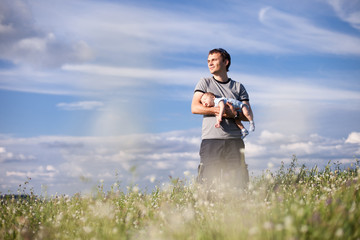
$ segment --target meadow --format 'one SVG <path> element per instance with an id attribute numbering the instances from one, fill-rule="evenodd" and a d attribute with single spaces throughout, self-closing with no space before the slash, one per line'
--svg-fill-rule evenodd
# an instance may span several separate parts
<path id="1" fill-rule="evenodd" d="M 265 170 L 261 176 L 253 177 L 246 189 L 233 189 L 223 185 L 208 189 L 204 189 L 195 183 L 193 179 L 170 179 L 166 187 L 157 187 L 151 192 L 142 191 L 136 185 L 128 186 L 126 193 L 120 190 L 119 183 L 114 183 L 109 191 L 104 191 L 104 186 L 99 184 L 93 194 L 84 196 L 77 194 L 73 196 L 35 196 L 25 182 L 19 191 L 23 196 L 2 195 L 0 206 L 0 239 L 169 239 L 224 239 L 228 240 L 237 239 L 360 239 L 360 178 L 360 165 L 358 160 L 350 167 L 344 168 L 339 164 L 330 163 L 323 169 L 319 169 L 315 166 L 310 169 L 298 164 L 295 156 L 289 166 L 283 165 L 275 171 Z"/>

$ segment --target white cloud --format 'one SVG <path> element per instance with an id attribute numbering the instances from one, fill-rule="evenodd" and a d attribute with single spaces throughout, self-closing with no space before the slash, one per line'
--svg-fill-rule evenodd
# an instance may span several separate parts
<path id="1" fill-rule="evenodd" d="M 19 153 L 15 154 L 12 152 L 7 151 L 6 148 L 2 147 L 0 147 L 0 163 L 3 162 L 15 162 L 26 161 L 30 161 L 35 160 L 35 158 L 34 156 L 30 154 L 28 155 L 24 155 L 23 153 Z"/>
<path id="2" fill-rule="evenodd" d="M 135 5 L 104 2 L 93 2 L 85 1 L 76 3 L 69 1 L 65 4 L 59 4 L 58 8 L 53 9 L 52 4 L 46 1 L 40 1 L 34 4 L 39 22 L 48 21 L 48 25 L 59 28 L 61 22 L 61 28 L 57 31 L 70 33 L 92 43 L 97 56 L 102 59 L 106 59 L 108 64 L 124 66 L 152 66 L 152 60 L 164 54 L 177 54 L 185 52 L 195 53 L 201 53 L 209 49 L 213 46 L 222 46 L 242 52 L 253 53 L 278 53 L 282 54 L 291 52 L 303 54 L 305 50 L 313 52 L 343 54 L 359 54 L 360 50 L 358 46 L 359 39 L 351 36 L 330 31 L 316 26 L 305 18 L 297 17 L 270 7 L 259 9 L 259 4 L 248 4 L 246 8 L 240 7 L 234 2 L 234 8 L 227 12 L 228 16 L 209 22 L 212 15 L 204 11 L 195 4 L 187 6 L 187 11 L 183 11 L 167 6 L 160 9 L 147 4 L 139 4 Z M 213 33 L 223 36 L 222 38 L 214 38 Z M 348 43 L 339 46 L 339 41 Z M 87 10 L 79 12 L 80 7 Z M 54 14 L 58 18 L 50 18 Z"/>
<path id="3" fill-rule="evenodd" d="M 347 143 L 360 144 L 360 132 L 352 132 L 352 134 L 351 132 L 345 142 Z"/>
<path id="4" fill-rule="evenodd" d="M 192 161 L 186 161 L 184 166 L 186 169 L 190 169 L 193 170 L 198 168 L 199 163 L 197 153 L 194 152 L 193 154 L 195 155 L 196 153 L 197 158 L 196 156 L 196 160 Z"/>
<path id="5" fill-rule="evenodd" d="M 47 165 L 46 168 L 46 170 L 52 172 L 57 170 L 53 167 L 55 166 L 50 165 Z"/>
<path id="6" fill-rule="evenodd" d="M 302 142 L 286 144 L 281 144 L 280 146 L 280 150 L 283 152 L 287 152 L 290 154 L 294 152 L 299 152 L 307 155 L 310 154 L 314 153 L 314 152 L 316 149 L 311 141 L 307 141 L 309 142 Z"/>
<path id="7" fill-rule="evenodd" d="M 275 142 L 279 142 L 283 140 L 286 137 L 283 134 L 271 132 L 266 130 L 265 130 L 263 131 L 262 131 L 259 137 L 259 141 L 264 144 L 269 143 Z"/>
<path id="8" fill-rule="evenodd" d="M 108 76 L 119 77 L 122 79 L 137 79 L 141 82 L 130 82 L 134 85 L 144 82 L 150 82 L 173 85 L 194 85 L 193 77 L 199 75 L 204 70 L 191 68 L 171 69 L 141 68 L 119 67 L 107 66 L 90 64 L 74 65 L 67 64 L 61 67 L 64 71 L 77 72 L 88 74 L 92 74 L 102 76 Z M 119 86 L 123 85 L 122 81 L 118 81 Z M 107 84 L 107 82 L 103 82 L 100 84 Z M 169 79 L 174 79 L 170 82 Z"/>
<path id="9" fill-rule="evenodd" d="M 96 101 L 80 101 L 80 102 L 62 103 L 58 103 L 57 105 L 60 109 L 72 111 L 70 110 L 92 110 L 97 109 L 103 106 L 104 105 L 102 102 Z"/>
<path id="10" fill-rule="evenodd" d="M 48 166 L 46 167 L 40 166 L 36 168 L 31 170 L 32 171 L 6 171 L 5 175 L 8 177 L 15 177 L 18 179 L 22 179 L 31 178 L 33 179 L 40 178 L 43 180 L 45 185 L 47 183 L 47 181 L 52 180 L 56 177 L 58 173 L 55 169 L 51 170 L 47 169 L 50 167 Z"/>
<path id="11" fill-rule="evenodd" d="M 271 7 L 261 8 L 259 12 L 259 21 L 265 25 L 269 30 L 268 37 L 271 37 L 270 41 L 278 41 L 283 47 L 287 48 L 291 51 L 297 52 L 301 49 L 303 51 L 313 51 L 333 54 L 360 55 L 360 38 L 329 30 L 318 27 L 313 23 L 305 18 L 294 16 L 288 13 L 280 11 Z M 344 44 L 339 44 L 340 42 Z"/>
<path id="12" fill-rule="evenodd" d="M 95 2 L 89 3 L 87 2 L 87 11 L 92 13 L 84 15 L 80 18 L 74 14 L 71 15 L 64 13 L 62 22 L 70 24 L 82 29 L 81 33 L 76 32 L 76 29 L 71 29 L 75 34 L 79 34 L 96 42 L 108 43 L 99 45 L 97 53 L 101 55 L 111 52 L 122 53 L 122 56 L 136 55 L 145 56 L 148 54 L 153 55 L 154 52 L 179 53 L 190 50 L 195 52 L 206 51 L 213 45 L 219 45 L 224 44 L 245 51 L 264 51 L 268 52 L 281 51 L 282 48 L 273 44 L 263 41 L 255 35 L 246 31 L 252 29 L 241 23 L 240 18 L 233 22 L 219 19 L 215 22 L 209 23 L 208 16 L 204 15 L 203 10 L 197 10 L 182 12 L 171 9 L 160 9 L 139 5 L 133 6 L 124 4 L 104 3 L 99 4 Z M 213 32 L 218 32 L 218 34 L 226 37 L 222 39 L 213 38 Z M 126 64 L 126 59 L 119 59 L 120 62 Z M 123 12 L 123 14 L 118 14 L 118 12 Z M 208 43 L 210 38 L 212 43 Z M 95 31 L 96 35 L 91 34 Z"/>
<path id="13" fill-rule="evenodd" d="M 65 41 L 59 38 L 53 33 L 39 27 L 34 20 L 31 10 L 31 4 L 21 0 L 5 0 L 0 2 L 0 26 L 1 38 L 0 45 L 1 57 L 14 63 L 27 66 L 38 67 L 58 67 L 65 63 L 77 62 L 81 62 L 89 60 L 93 58 L 93 53 L 87 43 L 81 40 Z"/>
<path id="14" fill-rule="evenodd" d="M 358 30 L 360 30 L 360 1 L 358 0 L 323 0 L 325 1 L 332 6 L 337 15 L 344 21 L 347 22 L 353 27 Z"/>

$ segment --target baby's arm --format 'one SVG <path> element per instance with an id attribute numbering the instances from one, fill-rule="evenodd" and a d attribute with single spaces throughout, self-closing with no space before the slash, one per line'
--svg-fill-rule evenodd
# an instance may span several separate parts
<path id="1" fill-rule="evenodd" d="M 217 124 L 216 122 L 215 127 L 219 128 L 220 126 L 221 120 L 222 122 L 222 117 L 224 113 L 225 109 L 225 105 L 224 100 L 222 100 L 218 103 L 219 109 L 219 114 L 216 114 Z"/>

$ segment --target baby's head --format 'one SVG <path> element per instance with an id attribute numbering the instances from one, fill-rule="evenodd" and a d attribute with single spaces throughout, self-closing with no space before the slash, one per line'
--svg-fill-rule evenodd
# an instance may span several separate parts
<path id="1" fill-rule="evenodd" d="M 215 96 L 214 94 L 210 92 L 207 92 L 203 94 L 200 101 L 201 101 L 202 105 L 206 107 L 212 107 L 216 104 L 214 102 Z"/>

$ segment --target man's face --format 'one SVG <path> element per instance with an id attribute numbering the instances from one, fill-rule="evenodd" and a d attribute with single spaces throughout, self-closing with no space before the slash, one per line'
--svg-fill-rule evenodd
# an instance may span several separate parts
<path id="1" fill-rule="evenodd" d="M 225 71 L 226 73 L 226 65 L 227 61 L 223 61 L 222 57 L 220 53 L 212 53 L 214 54 L 209 54 L 208 59 L 208 67 L 210 71 L 211 74 L 216 74 L 222 71 Z"/>
<path id="2" fill-rule="evenodd" d="M 202 105 L 206 107 L 210 107 L 214 106 L 214 99 L 212 97 L 205 95 L 203 95 L 201 99 L 201 101 Z"/>

